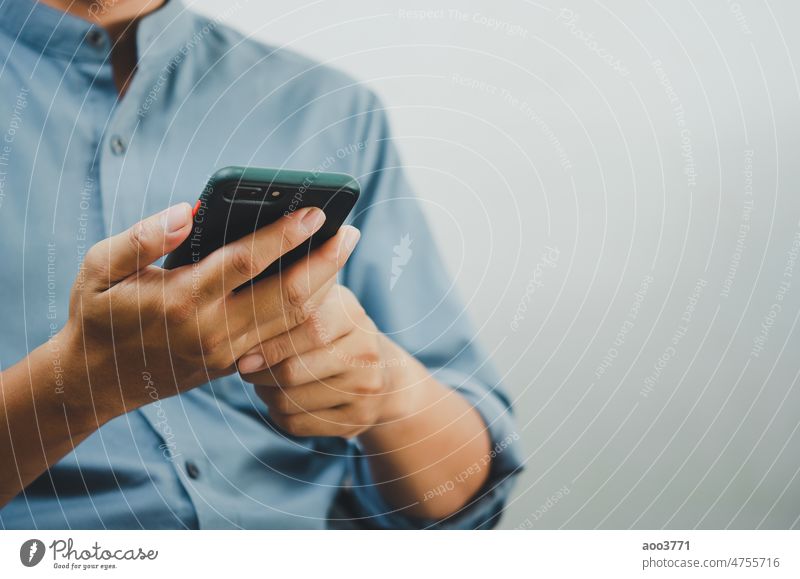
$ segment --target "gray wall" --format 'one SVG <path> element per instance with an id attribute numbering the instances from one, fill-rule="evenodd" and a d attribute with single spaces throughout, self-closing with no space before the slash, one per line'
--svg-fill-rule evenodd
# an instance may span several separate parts
<path id="1" fill-rule="evenodd" d="M 711 0 L 538 3 L 525 0 L 397 3 L 382 1 L 332 2 L 202 0 L 194 5 L 269 43 L 283 44 L 347 70 L 377 90 L 392 109 L 393 125 L 418 194 L 423 198 L 458 287 L 515 401 L 526 467 L 503 523 L 506 528 L 683 528 L 786 528 L 800 525 L 799 342 L 796 327 L 800 313 L 800 203 L 797 190 L 800 179 L 800 86 L 794 60 L 800 53 L 797 3 L 786 0 L 772 2 Z"/>

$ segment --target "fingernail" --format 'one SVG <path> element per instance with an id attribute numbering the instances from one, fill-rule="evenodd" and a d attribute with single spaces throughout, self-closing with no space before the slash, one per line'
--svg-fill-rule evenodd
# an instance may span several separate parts
<path id="1" fill-rule="evenodd" d="M 360 238 L 361 233 L 357 228 L 353 227 L 347 227 L 344 234 L 344 239 L 343 241 L 345 249 L 349 255 L 352 251 Z"/>
<path id="2" fill-rule="evenodd" d="M 260 354 L 250 354 L 252 355 L 247 355 L 240 359 L 238 363 L 238 368 L 241 373 L 246 374 L 261 370 L 265 363 L 265 358 Z"/>
<path id="3" fill-rule="evenodd" d="M 301 229 L 307 234 L 311 234 L 317 231 L 321 226 L 325 219 L 325 215 L 323 211 L 315 207 L 310 207 L 301 218 L 300 225 Z"/>
<path id="4" fill-rule="evenodd" d="M 182 229 L 186 224 L 189 219 L 190 206 L 186 203 L 181 203 L 169 208 L 162 213 L 160 220 L 162 226 L 167 233 L 175 233 Z"/>

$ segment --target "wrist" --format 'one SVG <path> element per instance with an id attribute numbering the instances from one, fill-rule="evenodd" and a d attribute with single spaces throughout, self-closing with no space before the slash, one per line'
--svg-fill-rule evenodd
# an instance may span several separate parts
<path id="1" fill-rule="evenodd" d="M 421 387 L 427 375 L 425 368 L 413 357 L 387 337 L 381 335 L 384 365 L 384 379 L 386 386 L 386 392 L 380 415 L 376 425 L 386 424 L 401 421 L 415 414 L 420 409 Z"/>
<path id="2" fill-rule="evenodd" d="M 380 414 L 374 425 L 358 437 L 364 443 L 371 447 L 380 448 L 408 426 L 409 421 L 423 412 L 427 403 L 425 399 L 430 382 L 427 370 L 422 364 L 386 336 L 381 336 L 384 362 L 384 377 L 386 388 Z"/>
<path id="3" fill-rule="evenodd" d="M 90 370 L 92 363 L 83 345 L 82 333 L 74 329 L 68 322 L 61 330 L 50 338 L 42 347 L 45 351 L 50 365 L 50 382 L 55 399 L 70 423 L 70 428 L 82 433 L 92 432 L 116 416 L 114 412 L 110 411 L 101 394 L 104 390 L 95 383 L 93 388 L 93 382 Z"/>

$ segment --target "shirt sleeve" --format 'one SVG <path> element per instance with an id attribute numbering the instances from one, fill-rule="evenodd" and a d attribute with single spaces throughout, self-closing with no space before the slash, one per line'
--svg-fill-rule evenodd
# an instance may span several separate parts
<path id="1" fill-rule="evenodd" d="M 458 392 L 479 412 L 491 437 L 490 452 L 475 465 L 491 463 L 488 482 L 467 506 L 447 519 L 437 521 L 414 518 L 394 509 L 384 501 L 357 444 L 353 445 L 349 468 L 349 483 L 343 502 L 359 526 L 383 528 L 484 528 L 496 525 L 515 476 L 520 469 L 519 436 L 514 429 L 510 401 L 502 391 L 490 361 L 478 346 L 465 309 L 447 272 L 423 213 L 420 200 L 413 194 L 391 136 L 386 115 L 378 99 L 371 95 L 365 122 L 364 154 L 354 169 L 363 190 L 351 222 L 362 231 L 361 240 L 344 271 L 343 281 L 357 296 L 380 330 L 425 364 L 435 378 Z M 458 477 L 430 493 L 446 493 L 459 483 Z"/>

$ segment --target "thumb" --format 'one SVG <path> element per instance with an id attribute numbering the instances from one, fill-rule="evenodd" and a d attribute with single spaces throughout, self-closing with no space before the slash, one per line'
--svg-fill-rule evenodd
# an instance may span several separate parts
<path id="1" fill-rule="evenodd" d="M 191 208 L 188 203 L 180 203 L 138 222 L 127 230 L 97 243 L 86 255 L 85 264 L 88 276 L 97 281 L 97 285 L 107 288 L 147 266 L 179 246 L 189 234 L 193 222 Z"/>

